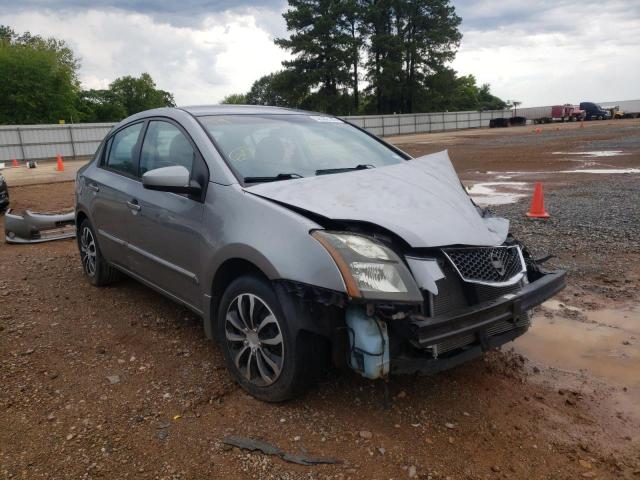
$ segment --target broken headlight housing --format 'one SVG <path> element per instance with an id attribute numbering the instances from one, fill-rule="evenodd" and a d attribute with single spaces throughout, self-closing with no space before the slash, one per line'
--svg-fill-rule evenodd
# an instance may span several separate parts
<path id="1" fill-rule="evenodd" d="M 347 232 L 332 232 L 321 230 L 312 231 L 312 236 L 321 243 L 333 259 L 341 273 L 349 296 L 353 298 L 361 298 L 367 300 L 377 300 L 407 302 L 422 302 L 422 297 L 408 269 L 396 253 L 386 246 L 372 238 L 364 235 Z"/>

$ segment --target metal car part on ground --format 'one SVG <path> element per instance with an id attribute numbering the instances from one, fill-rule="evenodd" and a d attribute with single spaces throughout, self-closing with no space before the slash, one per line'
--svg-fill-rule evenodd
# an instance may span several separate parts
<path id="1" fill-rule="evenodd" d="M 14 214 L 10 208 L 6 213 L 4 221 L 5 233 L 5 239 L 7 243 L 14 244 L 19 244 L 38 243 L 75 237 L 76 233 L 75 224 L 75 212 L 60 214 L 35 213 L 28 210 L 21 214 Z"/>

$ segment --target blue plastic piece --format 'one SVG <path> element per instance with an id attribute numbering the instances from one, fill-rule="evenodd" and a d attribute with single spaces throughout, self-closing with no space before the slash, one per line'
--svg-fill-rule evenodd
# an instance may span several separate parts
<path id="1" fill-rule="evenodd" d="M 385 377 L 389 371 L 389 341 L 386 323 L 373 316 L 367 316 L 363 307 L 352 306 L 347 309 L 346 316 L 346 322 L 349 334 L 351 352 L 350 357 L 350 366 L 364 377 L 374 379 Z"/>

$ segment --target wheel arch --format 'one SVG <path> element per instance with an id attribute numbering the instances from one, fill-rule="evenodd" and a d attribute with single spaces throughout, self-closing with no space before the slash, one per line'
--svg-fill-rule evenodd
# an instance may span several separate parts
<path id="1" fill-rule="evenodd" d="M 215 325 L 217 321 L 217 312 L 221 296 L 229 285 L 236 279 L 245 275 L 255 275 L 268 281 L 278 276 L 274 268 L 268 263 L 269 268 L 259 267 L 257 263 L 263 263 L 250 260 L 243 256 L 236 256 L 225 259 L 216 267 L 209 286 L 209 293 L 210 297 L 207 303 L 207 307 L 208 312 L 205 311 L 204 319 L 204 326 L 207 337 L 214 338 L 215 330 Z"/>
<path id="2" fill-rule="evenodd" d="M 228 286 L 236 279 L 246 275 L 253 275 L 263 279 L 271 284 L 284 312 L 288 317 L 296 319 L 295 329 L 299 331 L 304 331 L 325 337 L 331 337 L 333 321 L 331 317 L 336 308 L 342 309 L 342 297 L 339 292 L 335 292 L 325 289 L 297 284 L 299 288 L 291 286 L 297 283 L 282 279 L 271 265 L 272 269 L 266 269 L 260 264 L 245 257 L 231 257 L 224 260 L 216 269 L 210 284 L 210 295 L 207 300 L 203 319 L 205 332 L 208 338 L 215 338 L 216 326 L 220 299 Z"/>
<path id="3" fill-rule="evenodd" d="M 76 226 L 76 231 L 80 230 L 80 226 L 84 220 L 89 219 L 88 215 L 82 210 L 78 210 L 76 213 L 76 222 L 75 220 Z"/>

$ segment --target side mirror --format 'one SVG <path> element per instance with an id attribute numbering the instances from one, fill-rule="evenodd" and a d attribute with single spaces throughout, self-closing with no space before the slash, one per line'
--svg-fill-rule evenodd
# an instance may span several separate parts
<path id="1" fill-rule="evenodd" d="M 170 166 L 152 170 L 143 174 L 142 179 L 143 187 L 152 190 L 162 191 L 176 193 L 184 193 L 192 195 L 200 195 L 202 188 L 196 181 L 190 180 L 190 173 L 184 166 Z"/>

